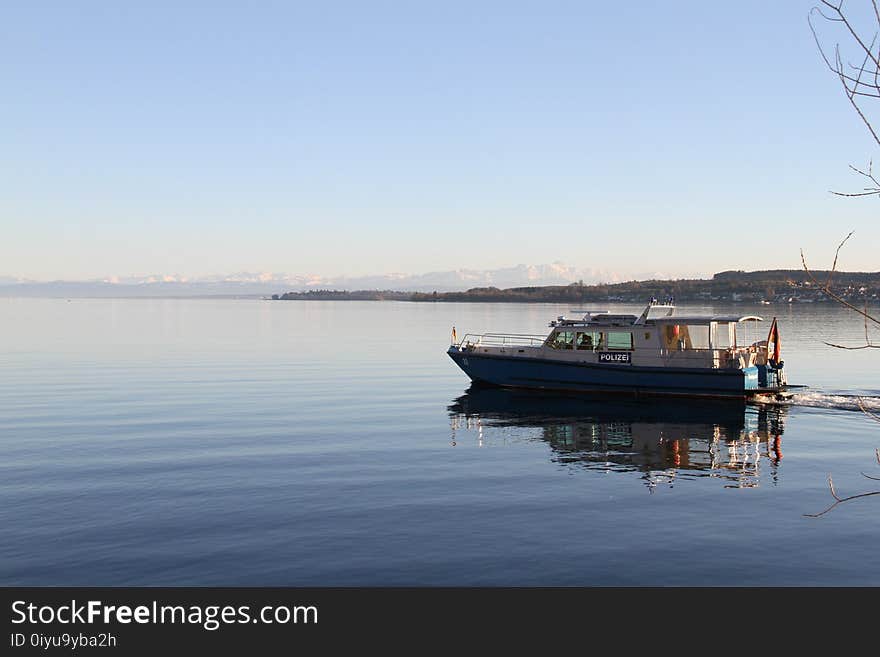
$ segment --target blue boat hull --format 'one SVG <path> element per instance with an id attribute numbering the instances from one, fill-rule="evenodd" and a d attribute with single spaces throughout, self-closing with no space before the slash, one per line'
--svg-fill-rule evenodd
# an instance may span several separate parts
<path id="1" fill-rule="evenodd" d="M 538 358 L 527 358 L 477 354 L 453 348 L 447 352 L 454 362 L 476 383 L 508 387 L 591 392 L 603 392 L 636 395 L 657 395 L 746 398 L 758 392 L 758 372 L 756 367 L 738 370 L 643 367 L 621 364 L 600 364 L 570 363 Z"/>

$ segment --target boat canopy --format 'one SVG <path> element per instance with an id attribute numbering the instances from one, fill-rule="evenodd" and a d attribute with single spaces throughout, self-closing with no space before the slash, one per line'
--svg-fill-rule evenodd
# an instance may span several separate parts
<path id="1" fill-rule="evenodd" d="M 650 320 L 657 324 L 708 324 L 712 322 L 726 323 L 735 323 L 751 321 L 763 321 L 763 317 L 752 315 L 747 315 L 743 316 L 737 315 L 718 315 L 716 316 L 666 316 Z"/>

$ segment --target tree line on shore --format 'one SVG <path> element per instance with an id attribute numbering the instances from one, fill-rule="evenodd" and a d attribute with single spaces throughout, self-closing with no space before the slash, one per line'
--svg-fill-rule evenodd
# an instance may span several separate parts
<path id="1" fill-rule="evenodd" d="M 712 279 L 686 279 L 634 281 L 587 285 L 582 282 L 560 285 L 505 288 L 479 287 L 457 292 L 419 292 L 388 290 L 357 290 L 353 291 L 322 289 L 272 295 L 272 300 L 381 300 L 455 302 L 558 302 L 563 303 L 596 301 L 617 302 L 644 302 L 653 297 L 662 300 L 671 296 L 677 301 L 706 301 L 710 300 L 788 302 L 806 302 L 823 301 L 827 299 L 803 270 L 727 271 L 715 274 Z M 833 286 L 843 298 L 870 302 L 880 300 L 880 272 L 835 272 L 833 276 Z M 823 282 L 833 273 L 829 271 L 813 271 L 813 275 Z"/>

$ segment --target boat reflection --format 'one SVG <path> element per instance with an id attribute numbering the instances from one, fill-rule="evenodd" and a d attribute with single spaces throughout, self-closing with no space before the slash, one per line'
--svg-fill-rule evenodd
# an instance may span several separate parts
<path id="1" fill-rule="evenodd" d="M 555 462 L 610 472 L 641 472 L 644 483 L 652 490 L 659 485 L 672 485 L 680 478 L 711 477 L 721 479 L 726 487 L 758 487 L 763 477 L 775 485 L 782 457 L 781 438 L 787 409 L 735 401 L 651 400 L 616 400 L 473 386 L 449 405 L 453 446 L 469 435 L 480 446 L 518 440 L 543 439 L 552 447 Z"/>

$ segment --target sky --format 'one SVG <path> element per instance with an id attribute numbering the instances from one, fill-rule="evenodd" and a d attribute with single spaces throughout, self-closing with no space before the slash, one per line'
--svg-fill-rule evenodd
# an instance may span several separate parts
<path id="1" fill-rule="evenodd" d="M 46 280 L 170 273 L 187 276 L 243 271 L 355 275 L 501 267 L 554 262 L 621 273 L 659 271 L 682 276 L 733 269 L 798 268 L 802 247 L 815 267 L 829 266 L 837 243 L 852 229 L 856 233 L 841 255 L 841 269 L 880 271 L 880 199 L 836 198 L 829 190 L 858 191 L 863 182 L 847 170 L 877 155 L 871 139 L 818 54 L 806 18 L 814 2 L 750 0 L 728 3 L 683 0 L 678 2 L 381 2 L 45 2 L 36 0 L 0 8 L 0 275 Z"/>

